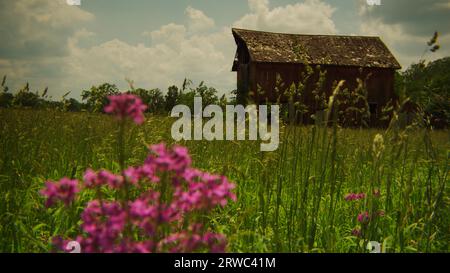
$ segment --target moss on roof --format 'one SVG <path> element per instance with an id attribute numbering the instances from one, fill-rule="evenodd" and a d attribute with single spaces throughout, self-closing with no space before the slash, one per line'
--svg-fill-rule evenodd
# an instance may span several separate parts
<path id="1" fill-rule="evenodd" d="M 276 33 L 248 30 L 233 28 L 232 31 L 236 41 L 241 40 L 247 46 L 251 60 L 255 62 L 282 63 L 303 63 L 325 65 L 357 66 L 362 67 L 391 68 L 398 69 L 402 67 L 379 37 L 355 36 L 315 35 L 288 34 L 282 33 Z"/>

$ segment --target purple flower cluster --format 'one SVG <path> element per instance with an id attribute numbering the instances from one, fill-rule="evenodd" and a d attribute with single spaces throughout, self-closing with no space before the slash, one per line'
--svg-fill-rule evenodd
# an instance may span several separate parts
<path id="1" fill-rule="evenodd" d="M 82 224 L 81 225 L 82 230 L 88 235 L 86 237 L 80 236 L 76 239 L 82 247 L 83 252 L 114 252 L 116 248 L 116 242 L 124 229 L 127 221 L 127 214 L 119 202 L 113 201 L 107 202 L 105 201 L 101 202 L 97 200 L 94 200 L 89 202 L 87 206 L 81 215 Z"/>
<path id="2" fill-rule="evenodd" d="M 88 188 L 93 188 L 98 187 L 103 185 L 107 185 L 111 188 L 119 189 L 123 186 L 124 182 L 123 176 L 119 175 L 116 175 L 106 170 L 101 170 L 97 173 L 92 170 L 93 169 L 89 169 L 85 172 L 84 177 L 84 185 Z"/>
<path id="3" fill-rule="evenodd" d="M 191 160 L 188 151 L 185 147 L 175 146 L 171 149 L 167 148 L 164 144 L 152 145 L 150 154 L 141 166 L 130 167 L 126 169 L 119 175 L 103 170 L 96 172 L 90 169 L 84 173 L 84 189 L 98 189 L 105 186 L 114 191 L 130 190 L 130 186 L 136 192 L 140 192 L 135 199 L 119 200 L 107 200 L 98 198 L 89 202 L 81 215 L 83 234 L 75 238 L 80 244 L 83 252 L 183 252 L 204 251 L 221 252 L 225 251 L 226 239 L 223 235 L 210 232 L 207 227 L 195 222 L 199 214 L 204 214 L 219 206 L 224 206 L 228 203 L 228 199 L 235 201 L 236 197 L 232 190 L 235 186 L 226 177 L 207 173 L 191 167 Z M 47 189 L 42 193 L 49 198 L 47 202 L 52 205 L 55 199 L 67 200 L 53 194 L 55 188 L 60 189 L 59 184 L 47 183 Z M 63 249 L 65 241 L 57 237 L 53 243 Z M 76 180 L 70 180 L 72 184 L 76 184 Z"/>
<path id="4" fill-rule="evenodd" d="M 358 214 L 357 219 L 357 220 L 361 225 L 363 227 L 363 230 L 362 230 L 361 228 L 354 228 L 351 233 L 354 236 L 359 237 L 363 237 L 364 233 L 363 231 L 366 229 L 368 224 L 376 217 L 383 217 L 385 214 L 384 210 L 379 210 L 371 214 L 367 211 L 364 211 Z"/>
<path id="5" fill-rule="evenodd" d="M 357 218 L 358 222 L 362 223 L 363 224 L 367 224 L 370 220 L 369 212 L 367 211 L 363 211 L 365 212 L 360 213 Z"/>
<path id="6" fill-rule="evenodd" d="M 132 119 L 137 124 L 142 124 L 144 121 L 144 113 L 147 108 L 146 104 L 143 104 L 141 99 L 137 96 L 130 94 L 122 94 L 118 95 L 108 96 L 110 102 L 104 109 L 105 112 L 115 115 L 120 121 L 128 117 Z"/>
<path id="7" fill-rule="evenodd" d="M 210 251 L 215 253 L 219 252 L 223 252 L 226 246 L 226 239 L 224 235 L 211 233 L 212 232 L 201 233 L 202 228 L 203 228 L 201 224 L 192 224 L 187 230 L 177 233 L 172 234 L 163 240 L 158 247 L 160 248 L 162 247 L 167 248 L 170 252 L 174 253 L 185 252 L 192 252 L 200 248 L 206 248 L 212 250 Z"/>
<path id="8" fill-rule="evenodd" d="M 345 200 L 348 201 L 360 200 L 365 198 L 366 197 L 365 193 L 349 193 L 345 196 Z"/>
<path id="9" fill-rule="evenodd" d="M 60 201 L 68 205 L 74 200 L 76 195 L 79 191 L 78 182 L 77 180 L 72 180 L 68 178 L 63 178 L 58 182 L 49 181 L 45 182 L 45 188 L 40 191 L 41 194 L 47 197 L 45 205 L 49 207 L 53 205 L 58 201 Z"/>

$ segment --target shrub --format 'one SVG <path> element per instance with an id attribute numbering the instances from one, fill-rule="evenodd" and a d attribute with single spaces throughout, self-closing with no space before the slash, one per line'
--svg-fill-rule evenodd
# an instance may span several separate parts
<path id="1" fill-rule="evenodd" d="M 13 105 L 15 106 L 24 107 L 29 107 L 36 108 L 40 105 L 41 99 L 39 95 L 30 91 L 29 84 L 27 83 L 14 97 L 13 101 Z"/>

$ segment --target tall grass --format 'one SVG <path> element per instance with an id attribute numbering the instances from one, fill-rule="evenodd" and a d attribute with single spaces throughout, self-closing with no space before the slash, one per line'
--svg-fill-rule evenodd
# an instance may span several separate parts
<path id="1" fill-rule="evenodd" d="M 282 126 L 279 150 L 269 153 L 259 151 L 259 143 L 255 141 L 186 141 L 179 143 L 189 148 L 195 167 L 215 173 L 223 173 L 237 184 L 238 202 L 217 210 L 209 219 L 210 225 L 218 232 L 226 234 L 229 240 L 228 251 L 245 252 L 367 252 L 366 245 L 369 241 L 379 241 L 386 252 L 448 252 L 450 239 L 449 189 L 448 185 L 450 136 L 448 131 L 432 131 L 419 124 L 403 127 L 400 118 L 394 117 L 388 130 L 366 129 L 343 129 L 331 122 L 332 126 L 323 125 L 334 118 L 331 112 L 324 114 L 314 126 Z M 43 205 L 43 199 L 38 193 L 46 179 L 58 179 L 64 176 L 79 178 L 87 167 L 95 169 L 106 168 L 117 172 L 120 168 L 117 158 L 118 141 L 114 119 L 101 114 L 68 113 L 46 110 L 28 110 L 0 109 L 0 252 L 46 252 L 50 250 L 50 237 L 57 235 L 73 236 L 77 231 L 77 223 L 82 207 L 75 207 L 69 214 L 59 208 L 48 210 Z M 173 141 L 170 135 L 171 118 L 149 116 L 143 126 L 125 128 L 125 145 L 124 164 L 132 165 L 142 161 L 147 154 L 146 144 Z M 344 200 L 345 194 L 351 192 L 365 192 L 367 197 L 362 200 L 350 202 Z M 365 211 L 374 216 L 363 226 L 357 219 L 358 214 Z M 359 237 L 351 235 L 354 228 L 360 228 L 364 233 Z M 371 194 L 380 189 L 380 198 Z M 377 215 L 382 210 L 385 215 Z"/>

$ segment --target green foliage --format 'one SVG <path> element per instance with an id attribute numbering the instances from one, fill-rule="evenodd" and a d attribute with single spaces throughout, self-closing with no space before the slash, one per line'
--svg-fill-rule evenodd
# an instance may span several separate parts
<path id="1" fill-rule="evenodd" d="M 8 88 L 6 85 L 6 75 L 5 75 L 2 80 L 1 86 L 0 97 L 0 107 L 6 108 L 11 107 L 13 102 L 14 96 L 10 93 L 8 93 Z"/>
<path id="2" fill-rule="evenodd" d="M 450 123 L 450 56 L 427 64 L 423 61 L 412 65 L 402 74 L 403 86 L 405 95 L 422 108 L 424 112 L 430 115 L 433 123 L 443 126 L 448 126 Z"/>
<path id="3" fill-rule="evenodd" d="M 340 124 L 347 127 L 369 127 L 370 114 L 369 105 L 367 100 L 368 94 L 363 80 L 357 78 L 357 86 L 354 90 L 350 90 L 347 88 L 343 90 L 338 99 L 339 103 L 339 110 L 338 119 Z"/>
<path id="4" fill-rule="evenodd" d="M 168 88 L 168 91 L 165 97 L 165 109 L 168 113 L 169 112 L 173 109 L 174 106 L 178 104 L 179 97 L 180 93 L 178 87 L 174 85 Z"/>
<path id="5" fill-rule="evenodd" d="M 39 105 L 41 101 L 40 97 L 37 92 L 35 93 L 31 92 L 30 89 L 28 82 L 22 89 L 18 91 L 18 92 L 14 97 L 13 101 L 13 105 L 21 107 L 26 107 L 37 108 Z"/>
<path id="6" fill-rule="evenodd" d="M 72 112 L 77 112 L 82 111 L 84 105 L 77 100 L 73 98 L 69 98 L 68 100 L 64 100 L 63 102 L 64 108 L 65 111 Z"/>
<path id="7" fill-rule="evenodd" d="M 188 106 L 193 112 L 194 106 L 194 99 L 196 95 L 195 91 L 193 90 L 189 90 L 179 94 L 179 98 L 177 100 L 179 104 L 185 105 Z"/>
<path id="8" fill-rule="evenodd" d="M 194 91 L 196 96 L 200 96 L 202 99 L 203 105 L 219 104 L 219 99 L 217 95 L 218 91 L 214 88 L 205 86 L 203 80 L 199 85 Z"/>
<path id="9" fill-rule="evenodd" d="M 448 187 L 449 164 L 447 150 L 449 146 L 448 131 L 429 131 L 419 122 L 405 128 L 399 125 L 395 114 L 394 119 L 387 131 L 372 129 L 343 129 L 336 126 L 329 128 L 322 126 L 286 126 L 281 124 L 280 146 L 277 151 L 266 153 L 259 152 L 260 141 L 182 141 L 176 144 L 188 146 L 195 168 L 224 174 L 237 184 L 238 202 L 217 210 L 204 220 L 213 231 L 224 232 L 229 240 L 228 250 L 234 252 L 367 252 L 365 246 L 369 240 L 379 241 L 386 252 L 448 252 L 450 248 L 450 219 Z M 117 128 L 113 117 L 86 112 L 66 113 L 49 109 L 0 109 L 0 210 L 0 252 L 50 252 L 50 238 L 58 233 L 70 239 L 79 233 L 77 220 L 89 196 L 83 197 L 74 205 L 72 217 L 59 209 L 45 210 L 43 197 L 38 193 L 47 179 L 58 179 L 65 176 L 81 179 L 85 168 L 119 170 L 116 154 L 118 140 L 112 132 Z M 147 120 L 143 126 L 125 129 L 124 141 L 126 146 L 125 165 L 133 165 L 145 159 L 148 152 L 147 145 L 164 141 L 170 145 L 174 143 L 170 133 L 173 119 L 157 116 Z M 385 216 L 378 216 L 365 227 L 363 237 L 352 236 L 351 230 L 361 225 L 357 220 L 357 214 L 367 210 L 371 213 L 383 210 Z M 365 192 L 369 198 L 360 201 L 346 202 L 343 197 L 349 192 Z M 370 194 L 375 188 L 381 191 L 380 198 L 375 198 Z"/>
<path id="10" fill-rule="evenodd" d="M 103 108 L 108 102 L 107 97 L 111 95 L 118 94 L 119 92 L 118 88 L 113 84 L 105 83 L 98 86 L 93 86 L 88 90 L 82 90 L 82 101 L 86 101 L 87 107 L 90 111 L 95 112 L 103 112 Z"/>
<path id="11" fill-rule="evenodd" d="M 13 106 L 20 107 L 34 107 L 59 109 L 64 111 L 75 112 L 85 110 L 92 112 L 103 112 L 103 108 L 108 102 L 108 96 L 118 94 L 119 91 L 115 84 L 105 83 L 98 86 L 93 86 L 88 90 L 83 90 L 81 95 L 83 103 L 73 98 L 67 99 L 69 92 L 63 96 L 60 102 L 48 100 L 47 92 L 47 88 L 40 94 L 30 92 L 29 84 L 27 83 L 15 96 L 7 92 L 6 81 L 6 75 L 2 82 L 2 86 L 3 92 L 0 93 L 0 107 L 9 107 Z M 215 88 L 206 86 L 203 81 L 196 87 L 191 87 L 193 83 L 190 79 L 185 79 L 180 90 L 177 86 L 170 86 L 165 96 L 159 88 L 154 89 L 134 88 L 134 84 L 131 80 L 127 80 L 130 86 L 130 91 L 126 92 L 139 96 L 148 107 L 147 112 L 155 114 L 164 114 L 171 111 L 174 106 L 178 104 L 183 104 L 188 106 L 193 110 L 194 100 L 195 97 L 201 97 L 203 101 L 203 105 L 217 104 L 223 107 L 229 102 L 224 94 L 219 98 L 217 94 L 218 92 Z"/>
<path id="12" fill-rule="evenodd" d="M 176 100 L 178 104 L 187 105 L 193 112 L 194 106 L 194 97 L 201 97 L 203 106 L 214 104 L 220 104 L 220 101 L 217 95 L 218 91 L 215 88 L 206 86 L 203 81 L 196 87 L 194 88 L 191 87 L 192 81 L 185 79 L 183 85 L 182 91 L 178 93 L 178 97 Z M 225 97 L 222 98 L 225 99 Z M 223 104 L 223 99 L 222 102 Z"/>
<path id="13" fill-rule="evenodd" d="M 7 77 L 8 76 L 4 75 L 2 80 L 1 87 L 2 90 L 0 91 L 4 92 L 8 92 L 9 89 L 8 88 L 6 85 L 6 81 Z"/>
<path id="14" fill-rule="evenodd" d="M 224 93 L 220 98 L 218 104 L 222 109 L 225 109 L 226 107 L 226 105 L 230 104 L 228 100 L 225 95 Z"/>
<path id="15" fill-rule="evenodd" d="M 1 93 L 0 94 L 0 107 L 2 107 L 7 108 L 12 106 L 14 97 L 11 93 L 3 92 Z"/>
<path id="16" fill-rule="evenodd" d="M 139 96 L 145 105 L 146 104 L 148 107 L 147 112 L 154 113 L 163 113 L 165 108 L 165 102 L 164 97 L 160 89 L 155 89 L 147 90 L 142 88 L 138 88 L 128 92 L 130 93 Z"/>
<path id="17" fill-rule="evenodd" d="M 230 92 L 231 94 L 231 96 L 228 102 L 228 103 L 232 105 L 236 105 L 238 104 L 237 99 L 238 90 L 236 89 L 235 89 Z"/>

